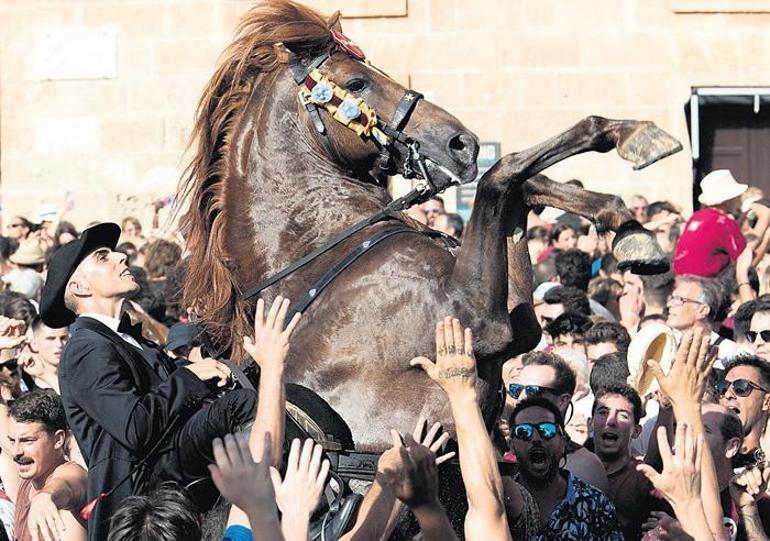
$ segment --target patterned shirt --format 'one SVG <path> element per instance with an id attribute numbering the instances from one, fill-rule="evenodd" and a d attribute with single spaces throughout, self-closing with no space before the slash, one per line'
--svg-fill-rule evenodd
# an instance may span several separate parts
<path id="1" fill-rule="evenodd" d="M 570 473 L 565 471 L 567 478 L 567 489 L 565 497 L 553 510 L 547 522 L 533 539 L 539 541 L 623 541 L 624 538 L 613 505 L 604 493 L 584 482 Z"/>

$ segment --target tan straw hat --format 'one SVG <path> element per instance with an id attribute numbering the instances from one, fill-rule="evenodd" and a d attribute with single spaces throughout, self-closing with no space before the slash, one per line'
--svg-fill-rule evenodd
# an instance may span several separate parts
<path id="1" fill-rule="evenodd" d="M 45 254 L 38 240 L 36 239 L 30 239 L 21 242 L 17 250 L 9 257 L 10 261 L 18 265 L 37 265 L 45 262 Z"/>
<path id="2" fill-rule="evenodd" d="M 742 184 L 737 182 L 730 171 L 726 169 L 714 170 L 701 180 L 700 185 L 702 193 L 699 195 L 698 200 L 701 204 L 708 206 L 714 206 L 739 196 L 745 192 L 748 188 L 748 184 Z"/>
<path id="3" fill-rule="evenodd" d="M 651 359 L 657 361 L 664 373 L 668 373 L 674 361 L 677 348 L 676 341 L 672 329 L 663 323 L 650 322 L 644 325 L 632 339 L 628 349 L 627 358 L 630 375 L 629 382 L 641 396 L 658 389 L 658 384 L 652 372 L 647 365 L 647 360 Z"/>

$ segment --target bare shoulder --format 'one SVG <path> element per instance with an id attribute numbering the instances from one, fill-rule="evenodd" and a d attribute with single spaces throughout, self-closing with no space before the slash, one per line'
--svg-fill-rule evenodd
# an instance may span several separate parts
<path id="1" fill-rule="evenodd" d="M 66 462 L 54 469 L 52 476 L 71 479 L 83 477 L 84 481 L 87 477 L 87 472 L 83 467 L 75 462 L 69 461 L 71 462 Z"/>
<path id="2" fill-rule="evenodd" d="M 568 455 L 566 468 L 585 482 L 604 492 L 608 491 L 608 482 L 605 468 L 599 458 L 593 453 L 584 447 L 582 447 Z"/>

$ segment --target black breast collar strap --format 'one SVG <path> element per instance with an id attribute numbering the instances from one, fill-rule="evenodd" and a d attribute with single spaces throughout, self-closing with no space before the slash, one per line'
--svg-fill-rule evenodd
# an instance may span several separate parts
<path id="1" fill-rule="evenodd" d="M 320 278 L 314 282 L 312 286 L 302 298 L 291 306 L 292 314 L 287 317 L 286 322 L 291 321 L 295 313 L 303 313 L 308 307 L 329 284 L 345 270 L 357 260 L 375 246 L 386 239 L 397 235 L 409 233 L 416 234 L 420 234 L 420 232 L 404 224 L 400 223 L 391 227 L 385 228 L 375 233 L 359 244 L 349 252 Z"/>
<path id="2" fill-rule="evenodd" d="M 369 226 L 387 219 L 396 219 L 395 213 L 399 212 L 429 198 L 432 194 L 426 186 L 422 185 L 400 198 L 393 201 L 382 210 L 348 228 L 329 241 L 325 243 L 271 276 L 241 294 L 241 300 L 248 300 L 256 296 L 263 290 L 279 281 L 333 248 L 356 233 Z"/>

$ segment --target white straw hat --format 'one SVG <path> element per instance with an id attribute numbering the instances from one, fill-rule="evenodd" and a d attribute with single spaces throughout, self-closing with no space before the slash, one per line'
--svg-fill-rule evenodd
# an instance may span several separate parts
<path id="1" fill-rule="evenodd" d="M 712 171 L 701 180 L 700 185 L 702 193 L 699 195 L 698 200 L 701 204 L 708 206 L 714 206 L 739 196 L 745 192 L 748 188 L 748 184 L 742 184 L 737 182 L 730 171 L 725 169 Z"/>
<path id="2" fill-rule="evenodd" d="M 656 360 L 659 364 L 664 373 L 668 373 L 674 361 L 677 348 L 676 341 L 672 329 L 663 323 L 650 322 L 644 325 L 631 340 L 627 355 L 628 366 L 630 374 L 628 382 L 633 386 L 641 396 L 658 389 L 658 384 L 652 372 L 647 365 L 647 360 Z"/>

